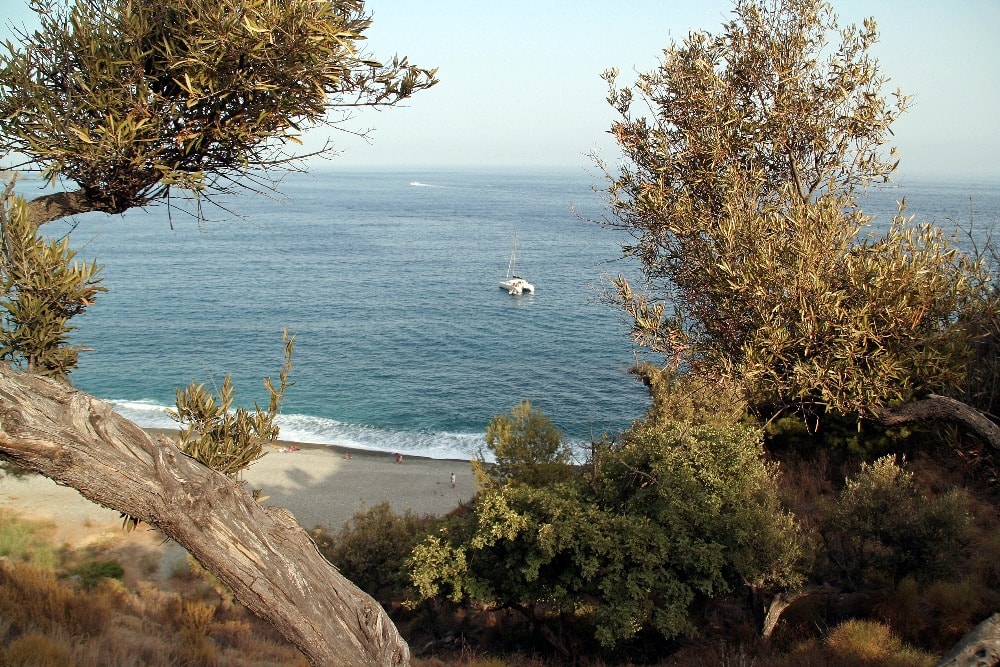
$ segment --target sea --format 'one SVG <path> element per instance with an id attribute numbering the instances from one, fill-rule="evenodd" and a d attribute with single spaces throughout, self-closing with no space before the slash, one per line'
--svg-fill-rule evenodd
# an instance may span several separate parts
<path id="1" fill-rule="evenodd" d="M 196 214 L 193 201 L 176 201 L 118 215 L 89 214 L 45 226 L 47 235 L 69 234 L 79 260 L 98 260 L 107 291 L 78 319 L 72 340 L 88 349 L 70 378 L 74 385 L 112 404 L 120 413 L 144 427 L 177 427 L 167 413 L 179 389 L 194 382 L 214 391 L 231 375 L 240 405 L 268 404 L 262 378 L 276 378 L 282 363 L 282 331 L 296 336 L 291 381 L 279 420 L 281 439 L 447 459 L 469 459 L 484 451 L 484 432 L 490 420 L 525 399 L 548 416 L 582 455 L 591 440 L 620 432 L 643 414 L 650 404 L 644 387 L 628 371 L 639 360 L 656 360 L 631 342 L 623 314 L 608 303 L 609 278 L 621 274 L 638 280 L 637 266 L 620 255 L 630 236 L 604 224 L 603 175 L 584 168 L 347 169 L 330 167 L 286 174 L 275 193 L 258 185 L 220 197 Z M 865 209 L 876 215 L 876 225 L 888 223 L 903 197 L 916 218 L 971 229 L 980 240 L 1000 217 L 1000 179 L 928 177 L 901 178 L 894 186 L 866 194 Z M 501 289 L 517 236 L 516 271 L 535 285 L 534 294 L 511 295 Z M 37 195 L 38 182 L 20 180 L 18 190 L 30 198 Z"/>

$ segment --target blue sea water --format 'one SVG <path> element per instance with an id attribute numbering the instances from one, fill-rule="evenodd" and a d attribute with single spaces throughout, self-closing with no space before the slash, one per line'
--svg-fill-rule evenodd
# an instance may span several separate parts
<path id="1" fill-rule="evenodd" d="M 266 403 L 261 377 L 276 377 L 282 361 L 282 328 L 296 335 L 293 380 L 280 420 L 281 438 L 447 458 L 472 456 L 481 446 L 487 421 L 524 399 L 532 400 L 574 443 L 619 430 L 641 415 L 648 403 L 644 389 L 626 370 L 636 360 L 620 313 L 598 301 L 605 275 L 629 269 L 609 262 L 620 254 L 621 235 L 585 219 L 601 215 L 594 178 L 582 171 L 323 171 L 289 176 L 281 185 L 282 198 L 235 197 L 225 203 L 243 219 L 207 207 L 207 223 L 162 206 L 119 216 L 82 215 L 71 237 L 81 259 L 98 258 L 108 290 L 77 323 L 76 341 L 91 348 L 71 377 L 75 385 L 114 404 L 120 412 L 144 426 L 173 426 L 164 409 L 173 403 L 175 389 L 194 381 L 217 385 L 231 372 L 243 404 Z M 498 288 L 506 274 L 515 232 L 518 236 L 518 271 L 536 285 L 535 294 L 513 297 Z"/>
<path id="2" fill-rule="evenodd" d="M 282 328 L 296 335 L 293 380 L 280 421 L 282 438 L 444 458 L 468 458 L 481 448 L 487 422 L 525 398 L 544 411 L 572 442 L 585 443 L 604 432 L 616 433 L 641 415 L 649 403 L 644 389 L 627 371 L 641 353 L 632 346 L 621 314 L 598 299 L 609 275 L 635 275 L 634 265 L 615 261 L 627 236 L 592 222 L 602 216 L 599 178 L 583 170 L 502 170 L 318 171 L 286 177 L 280 199 L 246 193 L 223 202 L 240 217 L 207 207 L 207 222 L 162 206 L 115 216 L 89 214 L 78 218 L 71 237 L 81 259 L 98 259 L 108 291 L 77 323 L 76 341 L 91 348 L 71 377 L 75 385 L 114 404 L 121 413 L 145 427 L 174 427 L 166 412 L 176 389 L 195 381 L 212 387 L 232 373 L 241 404 L 266 403 L 261 377 L 276 376 L 282 362 Z M 996 222 L 1000 208 L 996 182 L 911 179 L 892 189 L 869 195 L 865 206 L 883 221 L 891 219 L 896 200 L 905 196 L 919 219 L 987 225 Z M 518 235 L 518 271 L 537 286 L 535 294 L 512 297 L 497 287 L 506 274 L 514 234 Z M 30 181 L 18 189 L 31 197 Z M 45 232 L 60 234 L 55 222 Z"/>

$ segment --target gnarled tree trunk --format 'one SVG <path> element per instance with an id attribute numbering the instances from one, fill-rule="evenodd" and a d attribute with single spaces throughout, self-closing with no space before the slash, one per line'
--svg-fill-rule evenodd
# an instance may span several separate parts
<path id="1" fill-rule="evenodd" d="M 409 649 L 389 618 L 373 599 L 355 587 L 322 557 L 314 543 L 286 509 L 261 507 L 242 487 L 180 452 L 170 440 L 153 438 L 102 402 L 78 390 L 45 378 L 18 373 L 0 364 L 0 456 L 74 488 L 90 500 L 155 526 L 188 550 L 208 570 L 226 584 L 243 604 L 271 623 L 316 665 L 360 666 L 367 665 L 401 666 L 409 664 Z"/>

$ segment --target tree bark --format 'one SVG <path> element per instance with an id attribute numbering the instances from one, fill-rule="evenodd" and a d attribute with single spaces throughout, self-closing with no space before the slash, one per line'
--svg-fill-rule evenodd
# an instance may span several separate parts
<path id="1" fill-rule="evenodd" d="M 36 229 L 46 223 L 66 216 L 96 211 L 107 211 L 105 206 L 87 196 L 82 189 L 70 192 L 59 192 L 41 196 L 27 202 L 29 218 Z"/>
<path id="2" fill-rule="evenodd" d="M 272 624 L 316 665 L 359 666 L 408 666 L 409 649 L 382 608 L 372 598 L 355 587 L 324 559 L 313 542 L 287 509 L 262 507 L 239 485 L 184 454 L 165 437 L 155 440 L 140 428 L 114 412 L 110 406 L 78 390 L 45 378 L 22 374 L 0 364 L 0 456 L 75 489 L 94 502 L 129 515 L 158 528 L 188 550 L 208 570 L 226 584 L 244 605 Z"/>
<path id="3" fill-rule="evenodd" d="M 793 603 L 799 599 L 809 595 L 809 591 L 796 593 L 780 593 L 775 596 L 767 607 L 766 614 L 761 625 L 761 637 L 765 640 L 769 640 L 777 626 L 784 611 Z"/>
<path id="4" fill-rule="evenodd" d="M 932 394 L 926 399 L 903 404 L 897 407 L 884 410 L 879 417 L 882 424 L 888 426 L 896 426 L 929 421 L 947 421 L 959 424 L 969 429 L 981 438 L 994 449 L 1000 451 L 1000 427 L 977 410 L 962 402 L 948 397 Z"/>

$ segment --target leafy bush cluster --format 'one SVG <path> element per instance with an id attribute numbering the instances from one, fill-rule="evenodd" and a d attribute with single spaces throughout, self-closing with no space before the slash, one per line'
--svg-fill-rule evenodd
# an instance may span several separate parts
<path id="1" fill-rule="evenodd" d="M 538 410 L 531 407 L 530 402 L 526 400 L 512 408 L 510 415 L 500 415 L 491 420 L 486 429 L 485 440 L 487 448 L 492 452 L 494 461 L 488 464 L 480 455 L 472 465 L 478 483 L 484 487 L 499 485 L 514 481 L 521 484 L 541 486 L 566 478 L 572 454 L 555 425 Z"/>
<path id="2" fill-rule="evenodd" d="M 82 313 L 93 303 L 98 293 L 106 291 L 100 284 L 100 267 L 95 263 L 78 262 L 66 236 L 60 240 L 40 238 L 29 219 L 24 198 L 11 194 L 13 186 L 13 182 L 0 193 L 0 321 L 0 359 L 20 365 L 27 371 L 64 380 L 76 366 L 82 345 L 69 345 L 69 335 L 76 327 L 69 323 L 71 318 Z"/>
<path id="3" fill-rule="evenodd" d="M 388 503 L 379 503 L 367 510 L 357 513 L 339 532 L 332 534 L 320 526 L 310 532 L 321 552 L 346 577 L 386 607 L 413 599 L 408 564 L 411 552 L 437 522 L 436 518 L 419 516 L 410 511 L 400 515 L 396 514 Z"/>
<path id="4" fill-rule="evenodd" d="M 855 596 L 851 610 L 825 611 L 836 631 L 825 644 L 805 641 L 786 655 L 837 665 L 854 651 L 875 650 L 904 664 L 927 664 L 929 657 L 902 642 L 940 651 L 944 646 L 928 640 L 929 623 L 956 629 L 940 636 L 955 640 L 1000 593 L 1000 571 L 969 556 L 982 550 L 996 521 L 963 490 L 932 494 L 903 463 L 891 455 L 863 464 L 832 492 L 826 487 L 809 501 L 807 515 L 794 516 L 781 500 L 787 493 L 777 464 L 768 462 L 760 428 L 747 422 L 737 393 L 709 389 L 690 376 L 644 368 L 653 403 L 646 416 L 613 441 L 596 442 L 585 465 L 552 462 L 554 428 L 544 415 L 521 404 L 492 422 L 504 425 L 504 438 L 492 440 L 507 457 L 503 468 L 480 467 L 486 482 L 470 507 L 437 522 L 396 515 L 385 505 L 359 515 L 339 535 L 313 533 L 332 562 L 383 602 L 433 600 L 466 609 L 514 610 L 535 629 L 536 640 L 566 658 L 582 654 L 652 658 L 676 640 L 701 634 L 716 609 L 741 608 L 737 617 L 763 631 L 762 619 L 778 599 Z M 784 635 L 814 634 L 791 616 Z M 886 621 L 838 625 L 845 615 Z M 548 472 L 540 480 L 531 456 Z"/>
<path id="5" fill-rule="evenodd" d="M 827 552 L 842 576 L 851 586 L 865 589 L 893 587 L 906 576 L 925 581 L 953 578 L 966 550 L 971 520 L 970 504 L 966 493 L 958 488 L 931 498 L 919 490 L 912 473 L 907 472 L 892 456 L 886 456 L 870 464 L 862 463 L 859 473 L 848 480 L 829 516 L 829 524 L 825 533 Z"/>
<path id="6" fill-rule="evenodd" d="M 769 462 L 763 446 L 763 430 L 750 419 L 738 392 L 694 376 L 644 366 L 635 370 L 650 389 L 651 405 L 645 417 L 615 439 L 595 443 L 583 465 L 572 464 L 562 437 L 546 416 L 525 402 L 491 421 L 487 443 L 495 465 L 482 456 L 474 463 L 482 486 L 472 505 L 439 521 L 396 515 L 384 504 L 360 514 L 336 536 L 317 530 L 313 535 L 331 562 L 385 604 L 433 600 L 466 609 L 509 609 L 524 617 L 542 643 L 566 658 L 581 653 L 651 657 L 670 640 L 698 635 L 713 612 L 739 601 L 745 623 L 758 623 L 777 600 L 833 589 L 842 595 L 862 593 L 852 612 L 837 612 L 830 618 L 837 631 L 826 644 L 803 643 L 787 655 L 825 661 L 866 649 L 865 635 L 885 638 L 886 624 L 836 625 L 844 613 L 886 620 L 898 634 L 877 649 L 905 664 L 927 664 L 927 656 L 901 643 L 904 639 L 939 651 L 942 647 L 926 640 L 931 619 L 940 627 L 967 628 L 1000 590 L 1000 570 L 972 559 L 995 523 L 963 490 L 932 494 L 902 462 L 889 455 L 864 464 L 834 488 L 819 484 L 801 517 L 792 514 L 781 500 L 788 494 L 776 463 Z M 842 460 L 847 464 L 870 444 L 861 433 L 856 451 L 846 447 Z M 877 432 L 878 449 L 907 441 Z M 801 439 L 814 436 L 798 421 Z M 778 431 L 796 430 L 787 422 Z"/>
<path id="7" fill-rule="evenodd" d="M 525 483 L 514 476 L 496 481 L 478 496 L 472 512 L 454 517 L 413 550 L 413 579 L 422 597 L 514 608 L 545 629 L 544 633 L 562 652 L 572 653 L 583 637 L 594 636 L 601 645 L 612 649 L 651 629 L 665 640 L 696 632 L 695 603 L 741 590 L 775 591 L 800 585 L 805 550 L 795 519 L 779 507 L 775 468 L 764 462 L 759 429 L 734 424 L 724 427 L 665 421 L 653 415 L 622 436 L 621 442 L 599 444 L 585 470 L 575 470 L 563 463 L 563 478 L 549 483 Z M 537 425 L 542 416 L 534 414 L 535 433 L 550 433 Z"/>

